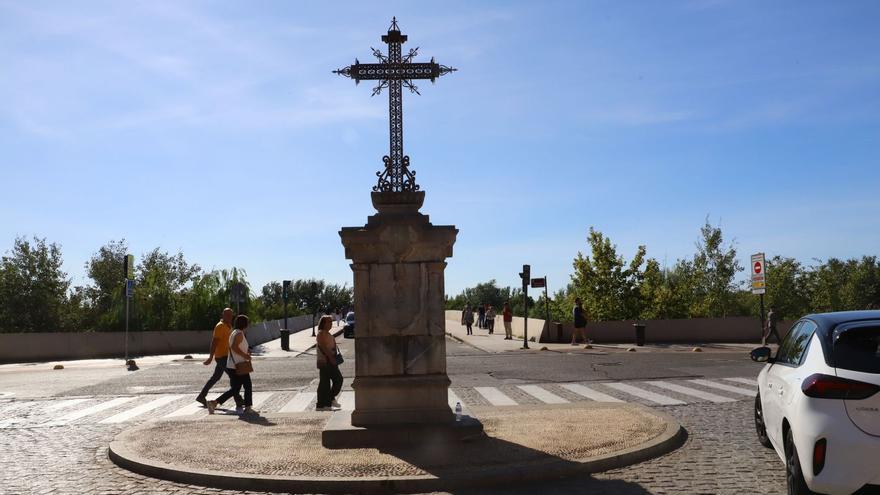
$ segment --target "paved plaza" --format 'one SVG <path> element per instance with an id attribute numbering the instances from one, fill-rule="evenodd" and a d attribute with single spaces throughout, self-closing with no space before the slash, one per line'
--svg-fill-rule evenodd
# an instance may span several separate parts
<path id="1" fill-rule="evenodd" d="M 638 404 L 671 416 L 688 431 L 684 446 L 659 458 L 620 469 L 540 483 L 541 491 L 556 493 L 784 493 L 784 467 L 773 452 L 758 445 L 751 417 L 758 369 L 743 350 L 720 348 L 698 354 L 660 346 L 632 352 L 612 347 L 588 349 L 573 346 L 551 350 L 515 350 L 490 352 L 451 338 L 447 340 L 447 358 L 451 383 L 449 403 L 461 402 L 466 411 L 514 411 L 522 409 L 584 404 Z M 49 364 L 0 366 L 0 446 L 13 460 L 0 476 L 5 493 L 239 493 L 163 481 L 131 473 L 114 465 L 107 457 L 107 445 L 121 432 L 134 426 L 147 426 L 164 419 L 207 421 L 207 412 L 191 400 L 209 373 L 196 354 L 191 361 L 177 357 L 143 359 L 140 372 L 120 372 L 118 364 L 95 361 L 82 366 L 70 362 L 64 370 L 52 371 Z M 264 345 L 255 363 L 255 407 L 267 416 L 286 413 L 312 415 L 317 384 L 313 352 L 303 343 L 311 338 L 308 331 L 294 335 L 293 352 L 276 350 L 277 340 Z M 353 393 L 350 386 L 354 363 L 352 358 L 342 366 L 346 384 L 340 401 L 344 409 L 353 409 Z M 530 493 L 537 489 L 528 483 L 478 492 Z M 218 449 L 219 439 L 206 433 L 195 448 L 208 452 Z M 600 431 L 606 424 L 585 422 L 578 434 Z M 353 356 L 353 341 L 337 338 L 345 355 Z M 552 428 L 557 420 L 548 410 L 546 427 Z M 568 422 L 558 428 L 576 429 Z M 485 339 L 504 339 L 496 334 Z"/>

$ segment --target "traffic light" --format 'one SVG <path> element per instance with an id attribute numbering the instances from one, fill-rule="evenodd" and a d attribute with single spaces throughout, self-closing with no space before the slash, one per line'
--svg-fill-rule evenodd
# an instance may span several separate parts
<path id="1" fill-rule="evenodd" d="M 524 281 L 523 282 L 527 284 L 530 278 L 530 265 L 528 265 L 524 264 L 523 267 L 522 272 L 519 273 L 520 278 Z"/>
<path id="2" fill-rule="evenodd" d="M 283 283 L 283 289 L 282 293 L 283 301 L 287 302 L 289 299 L 289 297 L 291 282 L 290 280 L 284 280 Z"/>

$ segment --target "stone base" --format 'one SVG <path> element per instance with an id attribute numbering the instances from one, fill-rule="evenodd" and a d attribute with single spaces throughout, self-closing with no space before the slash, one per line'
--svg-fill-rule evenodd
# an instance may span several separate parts
<path id="1" fill-rule="evenodd" d="M 333 413 L 326 424 L 321 437 L 323 447 L 330 449 L 374 448 L 378 449 L 419 445 L 428 445 L 436 447 L 451 446 L 464 442 L 474 441 L 484 438 L 482 423 L 474 417 L 463 415 L 461 420 L 443 424 L 401 424 L 367 428 L 352 426 L 350 411 L 338 411 Z"/>
<path id="2" fill-rule="evenodd" d="M 381 427 L 385 425 L 435 423 L 443 425 L 454 421 L 454 415 L 448 404 L 448 387 L 451 381 L 445 374 L 391 376 L 375 377 L 357 376 L 351 385 L 355 392 L 355 408 L 351 415 L 351 424 L 360 427 Z"/>

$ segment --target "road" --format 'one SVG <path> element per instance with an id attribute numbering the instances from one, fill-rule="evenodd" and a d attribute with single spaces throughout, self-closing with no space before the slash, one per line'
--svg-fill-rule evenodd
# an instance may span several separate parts
<path id="1" fill-rule="evenodd" d="M 519 485 L 482 493 L 555 493 L 662 494 L 785 493 L 783 466 L 777 456 L 757 443 L 752 420 L 754 380 L 760 369 L 741 348 L 716 349 L 698 354 L 679 348 L 651 348 L 627 353 L 624 348 L 566 349 L 490 353 L 447 338 L 447 363 L 453 397 L 466 407 L 474 405 L 509 407 L 558 400 L 573 402 L 598 399 L 636 402 L 665 411 L 678 419 L 688 431 L 688 440 L 681 449 L 654 460 L 605 473 L 531 485 Z M 119 469 L 106 458 L 106 444 L 120 431 L 137 423 L 175 414 L 204 414 L 204 409 L 192 408 L 191 401 L 210 373 L 197 354 L 194 359 L 154 358 L 139 359 L 140 371 L 129 372 L 116 362 L 69 363 L 64 370 L 52 370 L 49 364 L 0 366 L 0 445 L 8 462 L 0 475 L 1 493 L 237 493 L 176 484 L 144 477 Z M 313 407 L 307 400 L 317 387 L 314 351 L 282 357 L 256 358 L 254 382 L 261 410 L 271 413 L 291 404 Z M 354 371 L 353 342 L 338 338 L 347 359 L 342 368 L 346 384 L 342 405 L 350 403 L 350 384 Z M 602 428 L 600 424 L 586 424 L 583 428 Z M 205 439 L 207 449 L 216 439 Z M 225 379 L 214 389 L 219 394 Z"/>

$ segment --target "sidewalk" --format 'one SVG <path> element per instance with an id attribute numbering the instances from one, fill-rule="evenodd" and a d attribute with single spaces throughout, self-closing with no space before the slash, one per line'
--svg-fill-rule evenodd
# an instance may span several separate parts
<path id="1" fill-rule="evenodd" d="M 648 342 L 643 346 L 637 346 L 633 343 L 613 343 L 591 344 L 593 349 L 588 349 L 581 343 L 573 347 L 570 342 L 560 343 L 550 343 L 528 342 L 529 350 L 523 349 L 523 336 L 514 334 L 514 340 L 504 340 L 504 330 L 500 320 L 496 323 L 493 335 L 488 335 L 488 330 L 478 328 L 474 325 L 472 335 L 467 335 L 466 327 L 458 321 L 446 319 L 446 332 L 450 337 L 488 353 L 519 352 L 528 352 L 539 351 L 545 347 L 547 351 L 566 352 L 578 350 L 584 353 L 605 354 L 613 352 L 693 352 L 696 347 L 705 352 L 740 352 L 747 353 L 761 344 L 741 343 L 713 343 L 709 344 L 691 343 L 654 343 Z M 535 329 L 533 334 L 531 328 L 529 332 L 529 338 L 535 337 L 538 341 L 540 328 Z"/>
<path id="2" fill-rule="evenodd" d="M 637 404 L 589 403 L 488 409 L 475 407 L 472 413 L 484 423 L 485 435 L 458 443 L 402 446 L 382 445 L 378 448 L 328 449 L 321 445 L 321 433 L 330 415 L 321 412 L 279 413 L 251 418 L 216 416 L 194 420 L 169 420 L 147 423 L 120 433 L 109 446 L 110 459 L 123 468 L 162 479 L 217 488 L 304 493 L 431 492 L 478 486 L 493 486 L 603 471 L 640 462 L 674 450 L 682 444 L 686 436 L 679 423 L 664 413 Z M 237 448 L 225 448 L 218 457 L 216 449 L 207 448 L 204 439 L 222 430 L 226 443 Z M 602 424 L 604 428 L 583 428 L 584 423 Z"/>
<path id="3" fill-rule="evenodd" d="M 281 339 L 279 338 L 269 341 L 254 347 L 252 351 L 253 356 L 278 358 L 279 357 L 296 357 L 309 351 L 315 347 L 316 343 L 316 337 L 312 336 L 312 328 L 309 327 L 291 334 L 289 340 L 289 351 L 284 351 L 281 347 Z M 334 325 L 330 332 L 337 338 L 342 333 L 343 327 Z"/>

